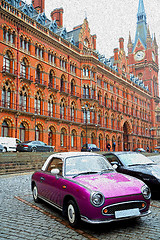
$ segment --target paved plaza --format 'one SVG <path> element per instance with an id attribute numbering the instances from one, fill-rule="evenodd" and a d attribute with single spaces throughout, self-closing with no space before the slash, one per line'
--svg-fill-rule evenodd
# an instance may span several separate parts
<path id="1" fill-rule="evenodd" d="M 88 239 L 96 240 L 97 239 L 121 239 L 125 240 L 132 239 L 160 239 L 160 199 L 155 199 L 151 201 L 151 208 L 152 214 L 137 220 L 133 220 L 101 225 L 90 225 L 82 222 L 77 230 L 73 229 L 69 226 L 67 221 L 62 216 L 60 212 L 48 205 L 43 203 L 35 204 L 32 198 L 30 187 L 31 177 L 31 173 L 27 173 L 29 174 L 5 175 L 0 177 L 0 217 L 1 221 L 0 228 L 0 239 L 2 240 L 6 239 L 19 240 L 48 240 L 52 239 L 56 240 L 75 239 L 75 240 Z M 158 158 L 154 157 L 155 161 L 159 161 L 159 155 Z"/>

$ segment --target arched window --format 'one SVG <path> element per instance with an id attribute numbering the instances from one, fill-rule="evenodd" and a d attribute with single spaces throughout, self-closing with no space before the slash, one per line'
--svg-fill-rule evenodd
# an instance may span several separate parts
<path id="1" fill-rule="evenodd" d="M 75 130 L 72 130 L 71 135 L 71 145 L 72 149 L 74 147 L 76 147 L 76 134 Z"/>
<path id="2" fill-rule="evenodd" d="M 5 107 L 10 108 L 11 106 L 11 91 L 10 86 L 8 82 L 6 82 L 2 89 L 2 106 Z"/>
<path id="3" fill-rule="evenodd" d="M 19 134 L 19 138 L 23 143 L 25 140 L 25 129 L 26 131 L 24 124 L 22 123 L 21 122 Z"/>
<path id="4" fill-rule="evenodd" d="M 48 115 L 52 117 L 56 116 L 55 115 L 55 105 L 53 96 L 51 95 L 48 101 Z"/>
<path id="5" fill-rule="evenodd" d="M 38 64 L 36 70 L 36 82 L 42 84 L 42 72 L 40 64 Z"/>
<path id="6" fill-rule="evenodd" d="M 4 120 L 2 124 L 2 129 L 1 136 L 4 137 L 8 137 L 9 135 L 9 127 L 6 121 Z"/>
<path id="7" fill-rule="evenodd" d="M 64 99 L 62 99 L 60 103 L 60 118 L 62 119 L 66 119 L 66 108 Z"/>
<path id="8" fill-rule="evenodd" d="M 40 130 L 39 126 L 36 125 L 35 130 L 35 137 L 36 135 L 35 141 L 39 141 L 40 139 Z"/>
<path id="9" fill-rule="evenodd" d="M 40 114 L 42 114 L 42 98 L 40 92 L 38 91 L 35 97 L 35 113 Z"/>
<path id="10" fill-rule="evenodd" d="M 9 52 L 7 51 L 3 59 L 3 71 L 12 73 L 11 64 L 11 58 Z"/>
<path id="11" fill-rule="evenodd" d="M 75 95 L 76 91 L 75 81 L 73 79 L 71 82 L 71 95 Z"/>
<path id="12" fill-rule="evenodd" d="M 26 64 L 26 63 L 24 59 L 23 58 L 21 65 L 21 74 L 23 78 L 27 78 L 26 75 L 27 71 L 26 67 L 27 69 Z"/>
<path id="13" fill-rule="evenodd" d="M 66 139 L 67 141 L 66 136 L 66 131 L 63 127 L 61 130 L 60 138 L 61 142 L 61 147 L 66 147 L 66 142 L 67 144 Z"/>
<path id="14" fill-rule="evenodd" d="M 72 102 L 71 107 L 71 121 L 75 121 L 75 106 L 74 102 Z"/>
<path id="15" fill-rule="evenodd" d="M 50 70 L 49 75 L 49 87 L 54 88 L 56 86 L 55 82 L 55 78 L 54 71 L 52 70 Z"/>
<path id="16" fill-rule="evenodd" d="M 89 91 L 89 86 L 87 86 L 86 91 L 86 98 L 89 98 L 89 94 L 90 96 Z"/>
<path id="17" fill-rule="evenodd" d="M 61 77 L 60 86 L 60 91 L 63 91 L 64 93 L 65 89 L 65 85 L 64 76 Z"/>
<path id="18" fill-rule="evenodd" d="M 24 112 L 28 111 L 28 94 L 27 89 L 23 86 L 21 91 L 20 92 L 19 104 L 21 112 L 22 111 L 26 111 Z"/>

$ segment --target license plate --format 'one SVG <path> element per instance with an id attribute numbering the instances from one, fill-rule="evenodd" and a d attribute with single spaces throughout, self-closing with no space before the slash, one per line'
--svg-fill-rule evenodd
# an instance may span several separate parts
<path id="1" fill-rule="evenodd" d="M 130 209 L 118 211 L 115 211 L 115 218 L 123 218 L 132 216 L 136 216 L 140 215 L 139 209 L 137 208 L 133 209 Z"/>

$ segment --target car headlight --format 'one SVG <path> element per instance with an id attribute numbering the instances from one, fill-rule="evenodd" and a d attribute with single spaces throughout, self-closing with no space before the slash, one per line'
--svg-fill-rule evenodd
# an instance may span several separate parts
<path id="1" fill-rule="evenodd" d="M 147 185 L 143 185 L 141 189 L 141 191 L 143 195 L 144 198 L 148 200 L 149 199 L 151 198 L 151 193 L 150 189 Z"/>
<path id="2" fill-rule="evenodd" d="M 105 198 L 103 194 L 99 192 L 93 192 L 91 195 L 90 200 L 93 206 L 98 207 L 102 206 L 104 204 Z"/>

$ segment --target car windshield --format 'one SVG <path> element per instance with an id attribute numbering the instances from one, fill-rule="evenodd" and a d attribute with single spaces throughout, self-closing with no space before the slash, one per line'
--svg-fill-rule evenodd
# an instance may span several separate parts
<path id="1" fill-rule="evenodd" d="M 129 165 L 127 166 L 135 165 L 150 164 L 151 164 L 155 163 L 148 158 L 141 154 L 134 153 L 128 154 L 124 154 L 126 153 L 122 154 L 121 154 L 118 156 L 120 160 L 121 160 L 124 165 Z"/>
<path id="2" fill-rule="evenodd" d="M 81 156 L 77 156 L 71 157 L 66 158 L 65 165 L 65 175 L 89 174 L 96 173 L 100 173 L 110 171 L 114 171 L 114 170 L 110 164 L 110 163 L 105 160 L 102 156 L 90 155 L 86 156 L 85 155 Z"/>
<path id="3" fill-rule="evenodd" d="M 88 147 L 97 148 L 95 144 L 88 144 Z"/>

